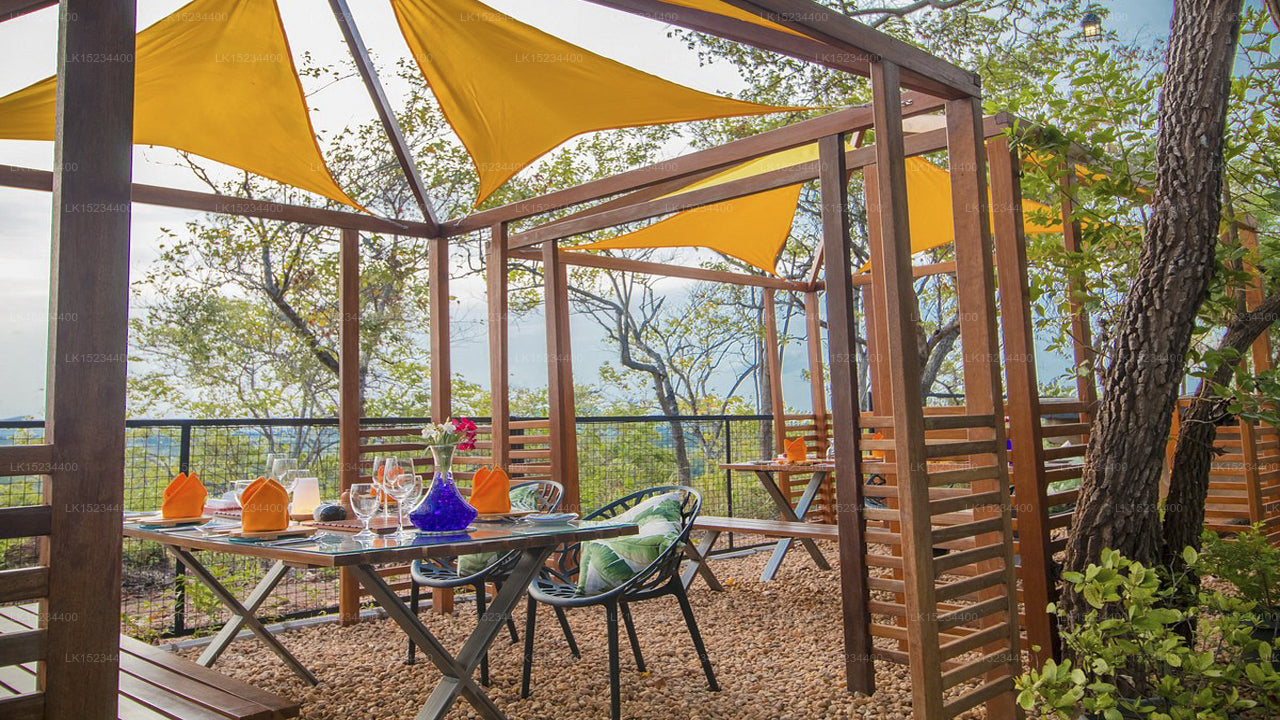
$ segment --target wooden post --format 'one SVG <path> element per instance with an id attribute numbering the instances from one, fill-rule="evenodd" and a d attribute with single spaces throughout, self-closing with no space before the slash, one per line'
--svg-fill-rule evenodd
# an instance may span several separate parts
<path id="1" fill-rule="evenodd" d="M 1048 572 L 1052 565 L 1039 391 L 1030 300 L 1020 181 L 1020 162 L 1005 137 L 996 137 L 987 143 L 991 183 L 999 293 L 1008 399 L 1009 435 L 1012 446 L 1014 498 L 1018 506 L 1018 537 L 1026 631 L 1032 665 L 1040 668 L 1047 659 L 1061 657 L 1056 621 L 1044 608 L 1057 597 Z"/>
<path id="2" fill-rule="evenodd" d="M 488 252 L 486 272 L 487 276 L 489 356 L 491 395 L 491 456 L 495 466 L 510 472 L 510 431 L 508 289 L 508 265 L 507 232 L 506 223 L 498 223 L 493 226 Z"/>
<path id="3" fill-rule="evenodd" d="M 578 455 L 576 425 L 576 405 L 574 395 L 570 337 L 567 269 L 554 242 L 543 244 L 544 298 L 545 305 L 548 372 L 548 391 L 552 478 L 564 486 L 563 505 L 568 512 L 581 512 L 581 503 L 578 472 Z"/>
<path id="4" fill-rule="evenodd" d="M 341 233 L 339 261 L 339 431 L 340 489 L 345 492 L 356 482 L 359 474 L 359 432 L 363 409 L 359 376 L 360 352 L 360 307 L 359 286 L 360 270 L 359 231 L 345 228 Z M 339 615 L 341 624 L 352 624 L 359 621 L 360 590 L 358 581 L 348 568 L 339 571 Z"/>
<path id="5" fill-rule="evenodd" d="M 779 455 L 785 451 L 786 433 L 785 408 L 782 389 L 781 370 L 781 345 L 779 341 L 777 322 L 776 291 L 771 288 L 764 290 L 763 309 L 766 335 L 764 346 L 769 379 L 769 392 L 772 411 L 772 424 L 776 451 Z M 784 491 L 789 491 L 789 485 L 784 487 Z"/>
<path id="6" fill-rule="evenodd" d="M 431 401 L 431 414 L 434 422 L 439 423 L 449 418 L 452 412 L 451 380 L 449 295 L 449 264 L 448 239 L 442 237 L 429 240 L 428 259 L 430 277 L 429 298 L 430 325 L 429 332 L 430 364 L 432 388 Z"/>
<path id="7" fill-rule="evenodd" d="M 809 291 L 804 294 L 806 321 L 806 332 L 808 349 L 811 398 L 818 438 L 817 451 L 819 456 L 826 452 L 829 441 L 827 437 L 828 424 L 824 365 L 822 357 L 822 335 L 821 318 L 819 314 L 819 299 L 817 291 Z M 852 346 L 856 353 L 856 313 L 852 316 L 855 320 L 855 342 Z M 856 406 L 857 400 L 855 396 L 854 401 Z"/>
<path id="8" fill-rule="evenodd" d="M 42 498 L 51 507 L 50 534 L 40 541 L 40 563 L 48 567 L 46 600 L 42 603 L 43 661 L 38 664 L 37 691 L 44 693 L 44 717 L 48 720 L 114 720 L 117 715 L 125 455 L 125 420 L 135 40 L 135 3 L 131 0 L 63 0 L 60 12 L 56 110 L 46 422 L 46 443 L 53 446 Z"/>
<path id="9" fill-rule="evenodd" d="M 1244 474 L 1251 524 L 1266 521 L 1257 438 L 1253 421 L 1239 416 L 1237 420 L 1240 429 L 1241 451 L 1245 470 Z M 1255 374 L 1272 369 L 1270 333 L 1264 330 L 1251 346 L 1252 370 Z M 1254 310 L 1265 298 L 1265 281 L 1259 267 L 1250 263 L 1250 280 L 1244 293 L 1246 310 Z M 1256 223 L 1252 217 L 1246 217 L 1244 223 L 1238 223 L 1237 229 L 1241 247 L 1255 256 L 1258 250 Z"/>
<path id="10" fill-rule="evenodd" d="M 971 415 L 992 415 L 993 426 L 968 429 L 969 441 L 995 440 L 994 464 L 997 470 L 995 479 L 971 483 L 971 493 L 999 491 L 1000 504 L 974 507 L 973 520 L 1001 519 L 1001 530 L 976 537 L 979 546 L 1004 545 L 1002 555 L 976 564 L 982 573 L 1005 570 L 1004 587 L 993 587 L 979 595 L 984 598 L 997 598 L 1003 595 L 1007 601 L 1004 620 L 993 614 L 978 623 L 983 626 L 1005 626 L 1004 638 L 994 640 L 987 650 L 1007 651 L 1008 666 L 992 670 L 987 677 L 993 683 L 1003 676 L 1016 677 L 1020 666 L 1017 585 L 1012 536 L 1012 508 L 1010 500 L 1000 354 L 995 305 L 995 285 L 988 205 L 986 162 L 981 101 L 975 97 L 948 101 L 946 111 L 957 268 L 957 304 L 960 321 L 966 412 Z M 1007 690 L 991 697 L 986 704 L 988 717 L 1019 717 L 1010 679 Z"/>
<path id="11" fill-rule="evenodd" d="M 1071 326 L 1073 357 L 1077 370 L 1077 398 L 1086 405 L 1088 411 L 1080 414 L 1079 419 L 1082 423 L 1090 423 L 1097 404 L 1096 366 L 1089 318 L 1084 300 L 1087 290 L 1080 281 L 1072 280 L 1069 284 L 1069 305 L 1072 315 Z M 1063 196 L 1061 204 L 1061 215 L 1063 230 L 1064 249 L 1071 254 L 1080 252 L 1081 225 L 1078 219 L 1073 217 L 1076 177 L 1073 167 L 1069 167 L 1060 181 Z"/>
<path id="12" fill-rule="evenodd" d="M 919 357 L 915 339 L 919 308 L 912 287 L 910 242 L 906 187 L 905 152 L 901 116 L 901 93 L 898 66 L 888 61 L 872 63 L 871 73 L 875 116 L 876 188 L 879 202 L 867 212 L 877 214 L 879 232 L 869 239 L 884 262 L 877 268 L 873 263 L 876 284 L 884 290 L 887 346 L 883 349 L 893 361 L 889 366 L 890 406 L 877 408 L 878 415 L 889 409 L 894 420 L 894 442 L 901 521 L 909 661 L 912 680 L 913 711 L 916 717 L 931 720 L 943 717 L 939 635 L 933 565 L 932 540 Z"/>
<path id="13" fill-rule="evenodd" d="M 870 694 L 876 690 L 870 628 L 868 567 L 866 561 L 865 519 L 861 512 L 863 502 L 856 352 L 855 290 L 851 277 L 851 255 L 848 241 L 849 231 L 847 177 L 841 136 L 833 135 L 819 140 L 823 246 L 826 259 L 826 293 L 834 427 L 841 429 L 833 438 L 836 448 L 837 516 L 841 577 L 841 592 L 846 674 L 848 691 Z"/>

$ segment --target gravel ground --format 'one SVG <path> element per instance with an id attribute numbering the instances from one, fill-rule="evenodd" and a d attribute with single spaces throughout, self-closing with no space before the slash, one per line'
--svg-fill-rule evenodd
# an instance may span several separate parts
<path id="1" fill-rule="evenodd" d="M 845 693 L 838 594 L 838 570 L 817 571 L 802 551 L 793 550 L 775 581 L 761 584 L 758 579 L 768 553 L 715 561 L 712 566 L 727 591 L 711 593 L 699 579 L 689 593 L 722 690 L 710 693 L 674 597 L 634 604 L 633 612 L 649 672 L 638 674 L 624 635 L 621 640 L 622 715 L 634 720 L 717 719 L 911 718 L 909 675 L 905 667 L 877 662 L 877 694 L 870 698 Z M 420 656 L 416 666 L 404 665 L 405 636 L 387 619 L 346 627 L 325 624 L 282 633 L 282 641 L 322 682 L 309 689 L 255 639 L 234 642 L 216 665 L 217 670 L 302 702 L 303 719 L 413 718 L 440 674 Z M 570 611 L 569 618 L 584 657 L 572 659 L 552 612 L 544 606 L 539 613 L 531 699 L 519 699 L 521 645 L 512 645 L 504 632 L 490 651 L 491 697 L 513 718 L 528 720 L 567 720 L 608 718 L 609 698 L 605 625 L 601 607 Z M 474 626 L 474 608 L 461 602 L 453 617 L 423 613 L 424 621 L 450 650 L 457 649 Z M 461 699 L 449 718 L 477 718 Z M 833 543 L 823 548 L 829 559 L 837 555 Z M 961 717 L 985 717 L 980 708 Z M 523 608 L 515 618 L 523 634 Z M 199 652 L 190 648 L 181 652 L 192 658 Z"/>

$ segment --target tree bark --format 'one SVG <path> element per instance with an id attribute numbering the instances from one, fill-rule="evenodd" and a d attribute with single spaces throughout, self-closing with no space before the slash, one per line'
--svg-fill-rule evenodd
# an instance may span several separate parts
<path id="1" fill-rule="evenodd" d="M 1080 573 L 1108 547 L 1145 564 L 1159 561 L 1161 545 L 1157 507 L 1158 487 L 1171 418 L 1196 317 L 1212 276 L 1221 214 L 1223 143 L 1231 70 L 1237 40 L 1242 0 L 1179 0 L 1175 4 L 1159 111 L 1156 144 L 1156 184 L 1139 266 L 1112 335 L 1110 359 L 1104 376 L 1106 391 L 1099 403 L 1087 452 L 1079 502 L 1067 547 L 1066 568 Z M 1067 586 L 1062 603 L 1071 624 L 1080 621 L 1085 605 Z"/>
<path id="2" fill-rule="evenodd" d="M 1219 422 L 1227 416 L 1226 407 L 1230 399 L 1217 396 L 1213 387 L 1224 385 L 1229 381 L 1238 362 L 1224 362 L 1215 371 L 1211 381 L 1202 380 L 1181 422 L 1175 448 L 1163 529 L 1165 544 L 1163 553 L 1164 563 L 1172 567 L 1181 566 L 1181 550 L 1187 546 L 1200 547 L 1200 536 L 1203 529 L 1210 468 L 1215 452 L 1213 447 Z M 1219 345 L 1219 350 L 1234 350 L 1241 359 L 1257 338 L 1274 324 L 1280 311 L 1280 292 L 1268 297 L 1253 310 L 1239 315 L 1233 320 Z"/>

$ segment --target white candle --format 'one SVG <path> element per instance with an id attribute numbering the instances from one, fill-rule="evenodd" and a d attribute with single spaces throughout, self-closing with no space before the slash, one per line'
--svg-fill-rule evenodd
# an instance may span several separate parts
<path id="1" fill-rule="evenodd" d="M 296 479 L 293 486 L 292 514 L 312 514 L 321 501 L 318 477 L 302 477 Z"/>

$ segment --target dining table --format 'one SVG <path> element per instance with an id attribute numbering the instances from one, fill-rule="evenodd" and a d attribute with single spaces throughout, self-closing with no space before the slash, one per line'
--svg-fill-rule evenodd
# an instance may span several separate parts
<path id="1" fill-rule="evenodd" d="M 826 459 L 810 458 L 799 462 L 781 462 L 776 459 L 722 463 L 720 469 L 729 471 L 750 472 L 755 476 L 776 507 L 783 521 L 803 523 L 825 480 L 835 469 L 834 461 Z M 761 581 L 768 581 L 773 579 L 787 553 L 797 538 L 779 538 L 761 576 Z M 811 476 L 793 508 L 789 498 L 777 482 L 777 476 L 807 473 Z M 800 542 L 820 569 L 828 571 L 831 567 L 813 539 L 799 538 Z"/>
<path id="2" fill-rule="evenodd" d="M 417 717 L 421 719 L 443 719 L 460 695 L 486 720 L 502 720 L 506 717 L 472 676 L 478 664 L 511 615 L 512 610 L 549 557 L 561 545 L 636 534 L 635 524 L 595 522 L 586 527 L 574 521 L 543 525 L 519 521 L 476 523 L 465 531 L 448 535 L 394 534 L 365 539 L 355 538 L 352 534 L 323 531 L 308 536 L 265 540 L 238 539 L 229 534 L 237 525 L 216 521 L 210 524 L 163 527 L 126 519 L 123 533 L 128 537 L 159 543 L 220 601 L 232 615 L 197 660 L 206 667 L 212 666 L 234 638 L 246 627 L 303 680 L 318 685 L 318 680 L 257 617 L 257 611 L 290 569 L 346 568 L 442 674 Z M 520 556 L 504 585 L 457 654 L 450 653 L 379 574 L 377 564 L 405 564 L 414 560 L 477 553 L 519 551 Z M 269 567 L 244 601 L 237 597 L 199 559 L 200 552 L 235 554 L 269 561 Z"/>

